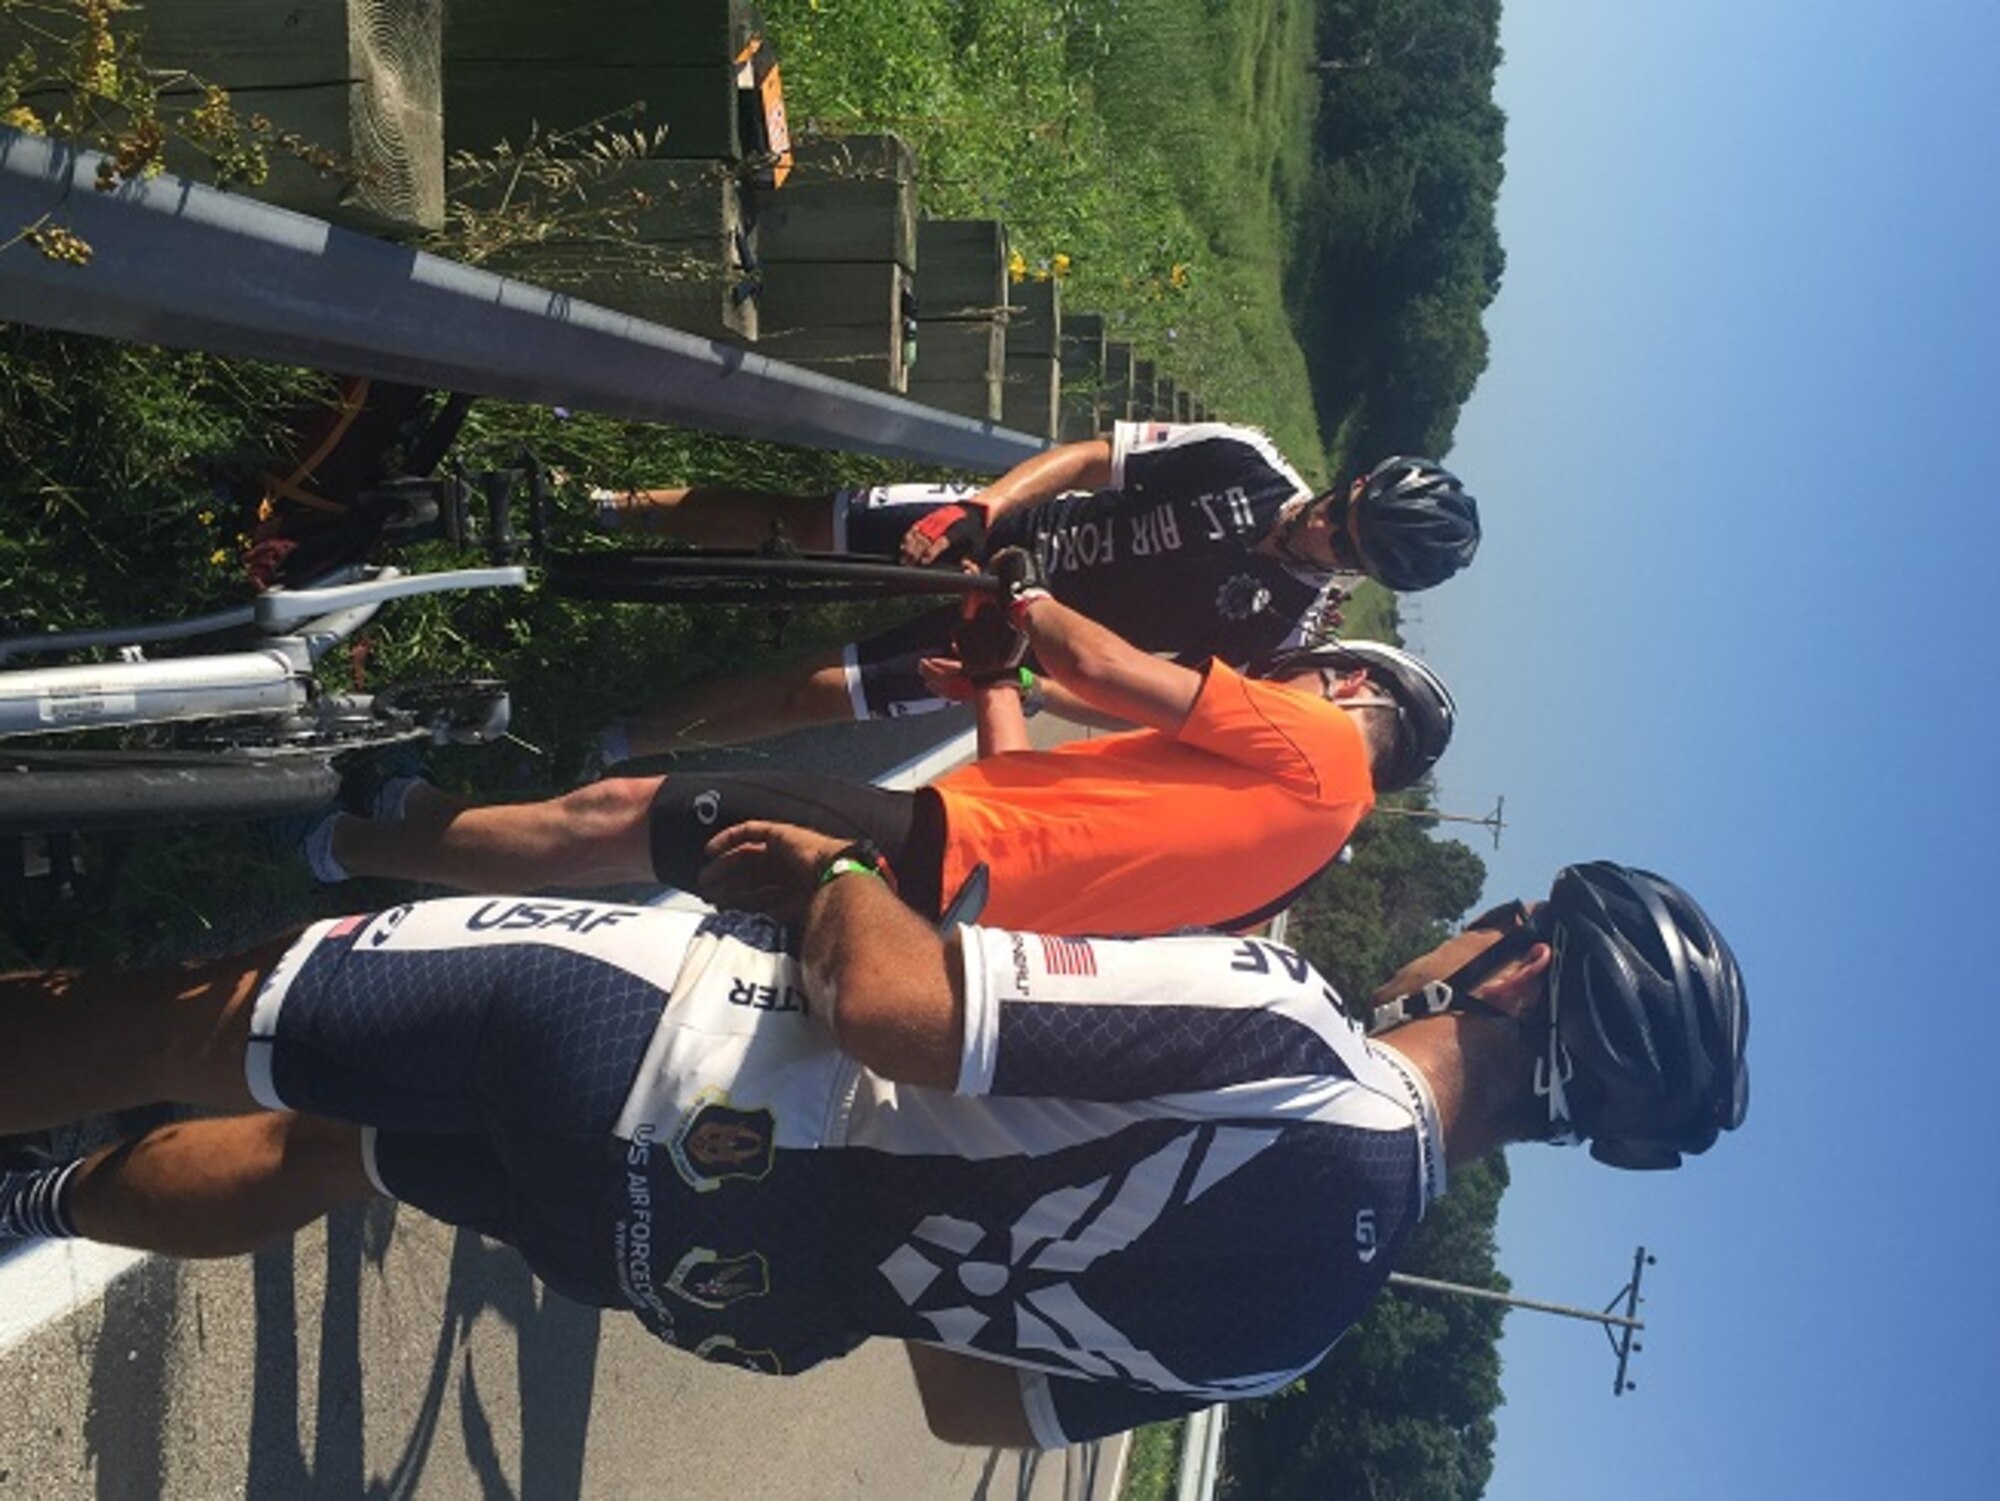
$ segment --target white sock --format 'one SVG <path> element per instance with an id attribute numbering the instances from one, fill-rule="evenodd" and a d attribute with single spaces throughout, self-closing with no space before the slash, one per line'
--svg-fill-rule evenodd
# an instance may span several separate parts
<path id="1" fill-rule="evenodd" d="M 601 764 L 608 767 L 631 759 L 632 753 L 628 730 L 625 721 L 619 720 L 613 722 L 600 732 L 596 742 Z"/>
<path id="2" fill-rule="evenodd" d="M 315 879 L 324 884 L 339 884 L 349 879 L 349 874 L 334 855 L 332 847 L 334 829 L 339 820 L 347 816 L 344 812 L 337 811 L 330 814 L 311 829 L 302 841 L 301 850 L 307 865 Z"/>
<path id="3" fill-rule="evenodd" d="M 371 817 L 388 821 L 401 821 L 405 816 L 409 798 L 416 787 L 428 785 L 428 778 L 418 775 L 389 777 L 378 788 L 370 812 Z"/>

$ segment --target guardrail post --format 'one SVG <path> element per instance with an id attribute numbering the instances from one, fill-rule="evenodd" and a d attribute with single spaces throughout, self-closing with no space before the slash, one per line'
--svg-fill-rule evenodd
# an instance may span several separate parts
<path id="1" fill-rule="evenodd" d="M 917 355 L 907 390 L 912 399 L 983 421 L 1000 422 L 1007 341 L 1007 237 L 1003 226 L 994 220 L 922 220 L 917 233 L 919 278 Z"/>
<path id="2" fill-rule="evenodd" d="M 739 89 L 756 95 L 759 81 L 741 76 L 760 39 L 761 19 L 749 0 L 594 0 L 585 17 L 541 0 L 449 0 L 444 38 L 445 139 L 448 150 L 485 153 L 503 139 L 519 145 L 531 135 L 569 131 L 643 103 L 630 122 L 641 130 L 667 129 L 650 154 L 661 158 L 740 162 L 773 144 L 760 111 L 741 108 Z"/>
<path id="3" fill-rule="evenodd" d="M 266 0 L 150 0 L 144 10 L 144 59 L 150 69 L 189 74 L 228 90 L 239 116 L 259 114 L 348 165 L 352 171 L 327 176 L 282 150 L 271 150 L 269 179 L 243 191 L 260 200 L 372 232 L 406 234 L 440 228 L 444 215 L 442 103 L 439 82 L 442 22 L 439 0 L 394 5 L 383 0 L 324 0 L 304 6 L 277 6 Z M 0 15 L 0 58 L 10 57 L 26 41 L 45 57 L 81 25 L 80 15 L 50 7 L 33 7 L 37 32 L 31 38 L 15 15 Z M 190 171 L 198 161 L 188 148 L 169 142 L 169 170 Z M 177 108 L 197 102 L 191 84 L 167 85 L 164 97 Z M 21 102 L 43 110 L 57 102 L 31 93 Z"/>
<path id="4" fill-rule="evenodd" d="M 1061 410 L 1059 436 L 1062 441 L 1077 441 L 1097 436 L 1105 426 L 1100 414 L 1101 388 L 1105 379 L 1105 335 L 1102 315 L 1085 313 L 1065 313 L 1062 324 L 1060 364 Z"/>
<path id="5" fill-rule="evenodd" d="M 1105 353 L 1104 378 L 1099 406 L 1105 423 L 1131 419 L 1135 415 L 1132 407 L 1134 354 L 1131 344 L 1122 340 L 1107 339 L 1104 349 Z"/>
<path id="6" fill-rule="evenodd" d="M 1061 383 L 1059 360 L 1062 322 L 1060 284 L 1052 278 L 1044 281 L 1026 281 L 1011 285 L 1005 354 L 1005 376 L 1001 418 L 1007 427 L 1053 440 L 1059 426 Z"/>
<path id="7" fill-rule="evenodd" d="M 1128 403 L 1128 409 L 1133 420 L 1156 420 L 1159 416 L 1156 398 L 1157 376 L 1155 361 L 1135 357 L 1132 362 Z"/>
<path id="8" fill-rule="evenodd" d="M 785 187 L 755 195 L 759 256 L 763 264 L 757 328 L 758 350 L 773 357 L 883 390 L 902 392 L 907 387 L 916 308 L 915 162 L 909 146 L 895 135 L 834 136 L 794 146 L 794 167 Z"/>

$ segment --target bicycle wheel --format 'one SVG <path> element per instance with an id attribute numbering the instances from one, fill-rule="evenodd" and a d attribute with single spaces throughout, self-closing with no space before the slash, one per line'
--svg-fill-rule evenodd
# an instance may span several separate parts
<path id="1" fill-rule="evenodd" d="M 755 551 L 696 550 L 682 553 L 641 552 L 551 553 L 544 560 L 546 586 L 563 597 L 632 603 L 805 605 L 910 596 L 953 596 L 997 592 L 998 584 L 991 576 L 893 564 L 847 554 L 806 554 L 776 558 Z"/>
<path id="2" fill-rule="evenodd" d="M 254 820 L 304 812 L 329 804 L 339 789 L 340 776 L 327 753 L 308 753 L 255 758 L 222 754 L 156 752 L 26 751 L 0 748 L 0 836 L 141 828 L 226 820 Z"/>

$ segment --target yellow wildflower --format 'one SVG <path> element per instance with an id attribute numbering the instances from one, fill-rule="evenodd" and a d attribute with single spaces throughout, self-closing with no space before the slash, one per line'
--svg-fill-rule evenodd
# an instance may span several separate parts
<path id="1" fill-rule="evenodd" d="M 1010 254 L 1007 268 L 1010 281 L 1018 283 L 1026 279 L 1027 267 L 1024 255 L 1017 250 Z"/>
<path id="2" fill-rule="evenodd" d="M 1065 278 L 1071 267 L 1071 259 L 1067 254 L 1059 252 L 1052 257 L 1050 270 L 1052 275 L 1058 282 Z"/>
<path id="3" fill-rule="evenodd" d="M 1176 263 L 1172 268 L 1169 275 L 1169 282 L 1177 289 L 1183 289 L 1188 286 L 1190 278 L 1190 268 L 1184 263 Z"/>
<path id="4" fill-rule="evenodd" d="M 32 109 L 25 105 L 17 105 L 0 114 L 0 124 L 32 134 L 46 134 L 46 127 Z"/>

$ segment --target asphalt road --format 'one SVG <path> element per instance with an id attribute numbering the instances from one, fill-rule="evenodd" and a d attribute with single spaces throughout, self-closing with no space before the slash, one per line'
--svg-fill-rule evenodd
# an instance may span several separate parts
<path id="1" fill-rule="evenodd" d="M 891 1498 L 895 1501 L 1094 1501 L 1111 1496 L 1119 1445 L 1045 1455 L 951 1448 L 929 1438 L 900 1346 L 879 1344 L 797 1378 L 771 1379 L 704 1363 L 659 1345 L 629 1318 L 578 1308 L 542 1291 L 511 1252 L 382 1201 L 255 1258 L 194 1265 L 145 1260 L 98 1291 L 88 1280 L 90 1256 L 56 1245 L 0 1260 L 0 1501 L 221 1501 L 225 1498 L 418 1498 L 547 1501 L 557 1498 Z M 935 718 L 798 736 L 724 759 L 871 776 L 918 753 L 945 729 Z"/>
<path id="2" fill-rule="evenodd" d="M 0 1497 L 30 1501 L 228 1498 L 483 1498 L 896 1498 L 1073 1500 L 1110 1496 L 1108 1472 L 1084 1488 L 1085 1451 L 1036 1456 L 948 1447 L 928 1437 L 900 1347 L 882 1342 L 797 1378 L 773 1379 L 703 1363 L 658 1344 L 631 1319 L 584 1309 L 543 1292 L 511 1252 L 383 1201 L 256 1258 L 194 1265 L 151 1260 L 112 1284 L 105 1294 L 0 1356 Z"/>

